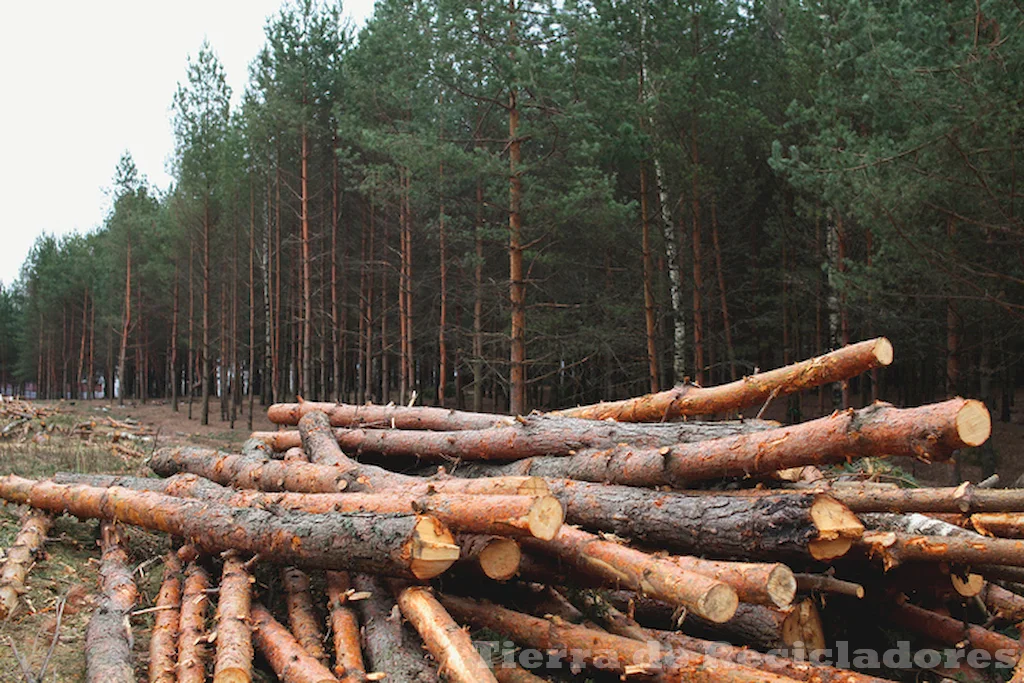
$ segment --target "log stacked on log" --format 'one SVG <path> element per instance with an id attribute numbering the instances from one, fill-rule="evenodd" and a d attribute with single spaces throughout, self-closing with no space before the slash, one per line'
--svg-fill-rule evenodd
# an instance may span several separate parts
<path id="1" fill-rule="evenodd" d="M 59 513 L 129 524 L 172 535 L 184 546 L 166 560 L 150 654 L 150 681 L 251 682 L 254 646 L 280 681 L 357 683 L 371 681 L 454 682 L 563 680 L 579 668 L 601 669 L 628 680 L 868 683 L 901 678 L 904 673 L 821 655 L 846 632 L 897 630 L 920 647 L 970 646 L 1011 667 L 1021 658 L 1020 642 L 996 631 L 1024 618 L 1022 586 L 996 579 L 1024 579 L 1024 492 L 971 486 L 916 489 L 834 480 L 830 467 L 858 458 L 902 455 L 939 462 L 988 440 L 991 425 L 983 403 L 959 398 L 909 409 L 878 403 L 790 426 L 734 417 L 783 395 L 839 381 L 892 362 L 892 347 L 882 338 L 719 387 L 681 386 L 659 394 L 542 414 L 505 416 L 406 406 L 360 406 L 306 402 L 272 405 L 267 414 L 282 430 L 253 434 L 239 453 L 176 445 L 155 451 L 148 464 L 161 478 L 61 473 L 46 481 L 0 476 L 0 498 L 34 508 L 37 522 Z M 32 533 L 9 554 L 11 585 L 0 587 L 0 596 L 25 590 L 26 548 L 38 548 L 45 529 Z M 474 647 L 469 627 L 489 634 L 494 650 Z M 726 421 L 671 420 L 715 414 Z M 962 661 L 924 667 L 957 671 Z"/>

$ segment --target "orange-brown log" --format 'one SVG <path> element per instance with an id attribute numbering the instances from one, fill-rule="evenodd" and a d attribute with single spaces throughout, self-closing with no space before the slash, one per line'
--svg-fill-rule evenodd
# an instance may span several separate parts
<path id="1" fill-rule="evenodd" d="M 251 609 L 253 640 L 257 648 L 264 656 L 279 679 L 284 683 L 337 683 L 335 676 L 318 660 L 308 655 L 291 633 L 271 615 L 269 611 L 259 602 L 253 602 Z"/>
<path id="2" fill-rule="evenodd" d="M 504 635 L 523 646 L 542 650 L 571 653 L 573 663 L 582 663 L 613 672 L 636 674 L 647 672 L 659 675 L 656 679 L 665 683 L 688 681 L 699 683 L 782 683 L 794 680 L 684 650 L 670 651 L 667 657 L 664 649 L 612 634 L 566 623 L 559 620 L 550 621 L 509 610 L 491 603 L 443 594 L 439 600 L 458 621 L 467 621 L 480 628 L 487 628 Z"/>
<path id="3" fill-rule="evenodd" d="M 439 432 L 385 429 L 333 429 L 323 412 L 311 412 L 301 418 L 298 430 L 254 432 L 251 438 L 265 441 L 275 451 L 287 451 L 302 445 L 312 461 L 322 464 L 341 464 L 337 458 L 314 457 L 311 452 L 326 446 L 322 441 L 335 440 L 343 453 L 354 455 L 407 456 L 436 460 L 514 460 L 532 456 L 559 455 L 610 448 L 621 444 L 652 448 L 750 433 L 777 427 L 777 423 L 757 420 L 718 422 L 686 422 L 646 425 L 551 417 L 540 415 L 520 418 L 512 425 L 487 429 Z"/>
<path id="4" fill-rule="evenodd" d="M 216 649 L 213 683 L 250 683 L 252 679 L 252 662 L 254 654 L 250 618 L 253 579 L 240 555 L 234 551 L 225 552 L 216 615 Z"/>
<path id="5" fill-rule="evenodd" d="M 0 574 L 0 620 L 6 620 L 16 609 L 20 602 L 20 596 L 26 592 L 25 580 L 31 567 L 42 554 L 44 542 L 53 520 L 51 514 L 30 508 L 21 518 L 21 528 L 12 545 L 7 551 Z"/>
<path id="6" fill-rule="evenodd" d="M 208 592 L 211 585 L 210 576 L 197 559 L 188 563 L 185 569 L 184 585 L 180 613 L 177 670 L 177 679 L 179 683 L 206 683 L 206 669 L 209 658 L 207 620 L 210 606 Z"/>
<path id="7" fill-rule="evenodd" d="M 825 647 L 824 630 L 819 611 L 814 600 L 804 599 L 785 609 L 742 603 L 731 620 L 720 625 L 695 619 L 684 620 L 683 629 L 697 636 L 718 639 L 724 639 L 737 644 L 749 645 L 762 650 L 785 650 L 798 659 L 805 659 L 808 653 Z"/>
<path id="8" fill-rule="evenodd" d="M 704 554 L 721 558 L 769 560 L 790 558 L 828 560 L 843 556 L 863 531 L 862 523 L 845 507 L 826 494 L 807 492 L 789 493 L 759 492 L 749 495 L 722 495 L 701 492 L 691 493 L 652 491 L 633 487 L 606 485 L 568 480 L 548 480 L 551 491 L 565 504 L 567 521 L 588 528 L 613 533 L 640 543 L 685 554 Z"/>
<path id="9" fill-rule="evenodd" d="M 359 465 L 355 469 L 347 470 L 341 467 L 297 462 L 286 462 L 245 455 L 230 454 L 208 449 L 189 447 L 159 448 L 148 463 L 159 476 L 170 476 L 177 473 L 190 472 L 226 486 L 267 491 L 287 491 L 311 493 L 362 492 L 400 487 L 411 496 L 434 492 L 477 494 L 532 494 L 542 485 L 533 477 L 505 477 L 490 481 L 450 477 L 425 478 L 399 474 L 371 465 Z"/>
<path id="10" fill-rule="evenodd" d="M 888 531 L 867 531 L 858 543 L 871 555 L 880 558 L 887 569 L 911 561 L 944 562 L 974 566 L 983 565 L 997 565 L 1024 566 L 1024 541 L 1020 540 L 990 538 L 978 535 L 968 536 L 924 536 Z M 984 575 L 985 571 L 979 567 L 978 572 Z"/>
<path id="11" fill-rule="evenodd" d="M 267 411 L 270 422 L 285 425 L 297 425 L 301 417 L 309 412 L 320 411 L 326 413 L 332 425 L 339 427 L 366 427 L 417 430 L 440 430 L 485 429 L 490 427 L 512 424 L 515 420 L 511 416 L 450 410 L 442 408 L 367 404 L 359 405 L 305 401 L 292 404 L 272 404 Z"/>
<path id="12" fill-rule="evenodd" d="M 971 525 L 980 533 L 988 536 L 1019 539 L 1024 538 L 1024 513 L 1018 512 L 1005 512 L 1003 513 L 980 513 L 972 515 L 970 519 Z"/>
<path id="13" fill-rule="evenodd" d="M 743 602 L 780 607 L 788 607 L 794 599 L 798 584 L 791 569 L 785 565 L 777 563 L 750 563 L 707 560 L 688 556 L 674 556 L 673 560 L 685 570 L 701 574 L 731 586 L 736 592 L 739 600 Z"/>
<path id="14" fill-rule="evenodd" d="M 315 514 L 340 513 L 364 513 L 395 514 L 410 513 L 429 514 L 453 529 L 469 533 L 514 536 L 532 535 L 544 539 L 552 538 L 564 520 L 564 507 L 552 496 L 449 494 L 445 493 L 408 495 L 401 489 L 387 489 L 374 493 L 315 493 L 265 492 L 235 489 L 218 485 L 194 474 L 178 474 L 165 479 L 99 475 L 62 475 L 60 481 L 105 486 L 120 486 L 137 490 L 147 490 L 174 496 L 200 499 L 238 507 L 271 507 Z"/>
<path id="15" fill-rule="evenodd" d="M 357 573 L 352 575 L 353 586 L 361 598 L 352 602 L 359 613 L 363 631 L 363 648 L 367 670 L 376 673 L 385 673 L 393 680 L 415 683 L 435 683 L 439 681 L 436 669 L 422 653 L 422 642 L 414 630 L 402 622 L 401 614 L 388 588 L 380 577 Z"/>
<path id="16" fill-rule="evenodd" d="M 155 605 L 157 609 L 150 638 L 149 655 L 149 683 L 176 683 L 177 677 L 176 670 L 177 650 L 181 601 L 182 597 L 181 564 L 176 553 L 172 551 L 165 557 L 163 578 Z"/>
<path id="17" fill-rule="evenodd" d="M 563 527 L 553 540 L 523 539 L 523 543 L 534 549 L 557 557 L 584 573 L 598 576 L 607 581 L 615 582 L 625 588 L 639 591 L 688 610 L 711 621 L 720 622 L 730 619 L 736 610 L 738 603 L 736 591 L 723 582 L 684 569 L 670 557 L 651 555 L 572 527 Z"/>
<path id="18" fill-rule="evenodd" d="M 497 683 L 491 669 L 474 646 L 467 631 L 458 625 L 426 587 L 394 585 L 393 593 L 402 612 L 421 636 L 427 648 L 439 665 L 439 671 L 450 683 Z"/>
<path id="19" fill-rule="evenodd" d="M 294 446 L 285 450 L 281 459 L 286 462 L 309 462 L 308 458 L 305 454 L 301 446 Z"/>
<path id="20" fill-rule="evenodd" d="M 484 576 L 497 581 L 505 581 L 512 578 L 519 570 L 522 554 L 518 543 L 513 539 L 497 536 L 474 534 L 456 534 L 456 544 L 462 548 L 457 566 L 471 565 L 482 572 Z"/>
<path id="21" fill-rule="evenodd" d="M 1024 597 L 993 583 L 986 583 L 980 594 L 984 604 L 991 613 L 999 618 L 1010 621 L 1017 622 L 1024 620 Z"/>
<path id="22" fill-rule="evenodd" d="M 864 588 L 860 584 L 839 579 L 829 575 L 800 573 L 795 575 L 795 583 L 798 590 L 802 593 L 818 592 L 823 593 L 831 593 L 850 596 L 860 599 L 864 597 Z"/>
<path id="23" fill-rule="evenodd" d="M 320 625 L 320 619 L 313 602 L 309 575 L 296 567 L 284 567 L 281 571 L 281 577 L 284 593 L 290 631 L 308 655 L 325 665 L 328 663 L 327 655 L 324 645 L 324 634 Z"/>
<path id="24" fill-rule="evenodd" d="M 605 402 L 557 411 L 551 414 L 597 420 L 612 419 L 625 422 L 657 422 L 682 416 L 707 415 L 762 404 L 771 397 L 783 396 L 850 378 L 877 367 L 887 366 L 892 362 L 893 354 L 891 343 L 886 338 L 878 338 L 851 345 L 821 356 L 763 373 L 758 373 L 724 385 L 706 388 L 689 385 L 678 386 L 667 391 L 615 402 Z"/>
<path id="25" fill-rule="evenodd" d="M 979 401 L 958 398 L 939 403 L 904 410 L 880 402 L 859 410 L 849 409 L 815 420 L 795 425 L 733 436 L 657 448 L 618 446 L 604 450 L 586 450 L 567 456 L 537 456 L 502 465 L 463 465 L 458 472 L 464 476 L 530 475 L 639 486 L 671 485 L 682 488 L 689 482 L 717 478 L 767 475 L 791 467 L 842 463 L 857 457 L 882 456 L 907 456 L 925 460 L 945 460 L 956 450 L 985 443 L 991 433 L 991 421 L 987 408 Z"/>
<path id="26" fill-rule="evenodd" d="M 1024 510 L 1024 489 L 1002 489 L 982 488 L 966 482 L 956 487 L 941 487 L 907 488 L 869 486 L 834 486 L 831 491 L 832 495 L 843 502 L 856 512 L 927 513 L 954 513 L 958 514 L 1016 512 Z"/>
<path id="27" fill-rule="evenodd" d="M 669 647 L 684 649 L 766 671 L 774 674 L 812 683 L 884 683 L 882 679 L 829 666 L 817 666 L 806 662 L 780 656 L 777 652 L 767 656 L 746 647 L 732 645 L 719 641 L 708 641 L 684 634 L 678 631 L 662 631 L 643 628 L 634 620 L 606 601 L 598 598 L 592 613 L 610 633 L 644 642 L 655 639 Z M 589 593 L 587 597 L 596 597 Z"/>
<path id="28" fill-rule="evenodd" d="M 360 640 L 360 628 L 357 614 L 348 602 L 351 589 L 351 582 L 348 572 L 328 571 L 325 572 L 329 611 L 329 621 L 335 658 L 333 670 L 340 683 L 366 683 L 366 675 Z"/>
<path id="29" fill-rule="evenodd" d="M 99 571 L 102 596 L 87 625 L 85 640 L 87 683 L 125 683 L 134 682 L 134 668 L 132 660 L 132 638 L 128 618 L 137 598 L 137 590 L 127 552 L 127 539 L 120 528 L 112 522 L 104 522 L 100 526 L 102 557 Z"/>
<path id="30" fill-rule="evenodd" d="M 986 651 L 1000 662 L 1017 662 L 1020 658 L 1022 644 L 1017 640 L 974 624 L 967 624 L 957 619 L 904 602 L 897 602 L 886 607 L 885 615 L 892 624 L 926 637 L 941 644 L 956 647 L 965 642 L 972 648 Z"/>
<path id="31" fill-rule="evenodd" d="M 0 498 L 55 512 L 66 512 L 82 518 L 115 519 L 122 522 L 191 539 L 201 549 L 211 553 L 232 549 L 259 555 L 265 560 L 317 568 L 370 570 L 400 577 L 431 578 L 446 570 L 458 558 L 458 549 L 451 534 L 443 524 L 429 515 L 364 513 L 319 515 L 290 511 L 285 512 L 232 506 L 116 487 L 107 488 L 39 482 L 10 475 L 0 478 Z"/>
<path id="32" fill-rule="evenodd" d="M 502 665 L 496 665 L 493 673 L 499 683 L 548 683 L 547 679 L 544 679 L 514 664 L 510 666 Z"/>

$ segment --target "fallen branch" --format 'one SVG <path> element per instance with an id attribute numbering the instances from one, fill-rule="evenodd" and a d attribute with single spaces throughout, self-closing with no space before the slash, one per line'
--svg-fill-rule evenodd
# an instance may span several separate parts
<path id="1" fill-rule="evenodd" d="M 316 659 L 308 655 L 298 642 L 286 628 L 278 622 L 262 604 L 255 602 L 250 606 L 253 623 L 253 641 L 282 683 L 337 683 L 337 680 L 330 671 Z"/>
<path id="2" fill-rule="evenodd" d="M 360 628 L 356 612 L 349 604 L 349 595 L 352 588 L 348 572 L 326 571 L 326 578 L 329 614 L 329 621 L 335 658 L 334 672 L 340 683 L 366 683 L 366 675 L 360 640 Z"/>

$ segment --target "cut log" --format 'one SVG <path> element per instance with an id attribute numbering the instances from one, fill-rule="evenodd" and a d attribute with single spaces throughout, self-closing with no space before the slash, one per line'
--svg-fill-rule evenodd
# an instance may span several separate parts
<path id="1" fill-rule="evenodd" d="M 802 593 L 809 593 L 814 592 L 840 594 L 862 599 L 865 593 L 862 585 L 853 582 L 845 581 L 828 575 L 800 573 L 795 575 L 795 583 L 798 590 Z"/>
<path id="2" fill-rule="evenodd" d="M 965 642 L 972 648 L 984 650 L 992 655 L 997 661 L 1005 663 L 1019 661 L 1021 653 L 1021 642 L 1014 639 L 973 624 L 967 624 L 959 620 L 904 602 L 897 602 L 885 608 L 885 615 L 893 624 L 947 646 L 958 647 Z"/>
<path id="3" fill-rule="evenodd" d="M 991 613 L 999 618 L 1017 623 L 1024 620 L 1024 597 L 993 583 L 986 583 L 981 592 L 979 593 L 985 606 Z"/>
<path id="4" fill-rule="evenodd" d="M 698 636 L 716 639 L 724 639 L 736 644 L 748 645 L 764 651 L 781 650 L 792 654 L 793 658 L 806 660 L 809 653 L 825 647 L 824 630 L 816 603 L 810 599 L 805 599 L 784 610 L 757 605 L 741 604 L 733 618 L 727 622 L 718 624 L 697 620 L 683 621 L 683 630 Z"/>
<path id="5" fill-rule="evenodd" d="M 47 533 L 52 525 L 53 519 L 49 513 L 30 508 L 21 518 L 21 527 L 11 547 L 7 549 L 6 558 L 0 571 L 0 620 L 5 620 L 14 613 L 20 602 L 20 596 L 26 592 L 25 580 L 31 567 L 42 553 Z"/>
<path id="6" fill-rule="evenodd" d="M 253 640 L 257 648 L 264 656 L 279 679 L 284 683 L 338 683 L 330 670 L 314 658 L 309 656 L 288 630 L 274 618 L 266 608 L 258 602 L 253 602 L 251 609 L 253 624 Z"/>
<path id="7" fill-rule="evenodd" d="M 303 445 L 308 453 L 312 450 L 308 432 L 311 428 L 319 431 L 318 438 L 334 439 L 345 454 L 453 460 L 512 460 L 541 455 L 567 455 L 579 451 L 611 448 L 620 444 L 652 448 L 719 438 L 778 428 L 778 423 L 758 420 L 717 422 L 688 422 L 648 425 L 555 418 L 542 415 L 522 417 L 511 425 L 477 430 L 447 431 L 425 431 L 382 429 L 336 429 L 331 427 L 325 413 L 311 412 L 301 418 L 298 430 L 254 432 L 251 438 L 264 441 L 274 451 L 282 452 Z M 336 464 L 311 457 L 312 462 Z"/>
<path id="8" fill-rule="evenodd" d="M 790 558 L 828 560 L 844 555 L 863 532 L 862 524 L 849 510 L 826 494 L 810 493 L 761 493 L 737 496 L 706 493 L 657 492 L 632 487 L 604 485 L 566 480 L 549 480 L 550 489 L 565 505 L 567 522 L 588 528 L 613 533 L 644 545 L 667 549 L 684 554 L 703 554 L 720 558 L 769 560 Z"/>
<path id="9" fill-rule="evenodd" d="M 310 577 L 298 567 L 285 567 L 280 570 L 290 631 L 306 653 L 326 666 L 328 662 L 326 650 L 324 648 L 324 636 L 310 590 Z"/>
<path id="10" fill-rule="evenodd" d="M 459 551 L 450 532 L 435 518 L 425 515 L 400 514 L 386 515 L 364 513 L 319 515 L 237 507 L 115 487 L 105 489 L 80 485 L 70 486 L 45 481 L 38 482 L 10 475 L 0 478 L 0 498 L 56 512 L 65 512 L 83 518 L 117 519 L 122 522 L 191 539 L 201 549 L 211 553 L 232 549 L 259 555 L 269 561 L 318 568 L 367 570 L 393 576 L 426 579 L 438 575 L 454 563 Z"/>
<path id="11" fill-rule="evenodd" d="M 499 683 L 548 683 L 547 679 L 541 678 L 514 664 L 510 666 L 497 665 L 493 672 L 495 677 Z"/>
<path id="12" fill-rule="evenodd" d="M 270 422 L 283 425 L 297 425 L 302 416 L 311 412 L 318 411 L 326 413 L 332 425 L 339 427 L 371 427 L 414 430 L 448 430 L 481 429 L 512 424 L 515 417 L 503 415 L 459 411 L 430 407 L 412 407 L 389 405 L 353 405 L 305 401 L 293 404 L 274 404 L 269 407 L 267 412 Z"/>
<path id="13" fill-rule="evenodd" d="M 891 487 L 839 486 L 833 487 L 831 494 L 855 512 L 930 513 L 958 513 L 963 514 L 989 512 L 1014 512 L 1024 510 L 1024 489 L 998 489 L 982 488 L 966 483 L 956 487 L 922 488 L 907 489 Z"/>
<path id="14" fill-rule="evenodd" d="M 501 494 L 512 495 L 523 493 L 532 494 L 538 487 L 537 479 L 530 477 L 502 478 L 496 481 L 443 477 L 431 479 L 400 474 L 370 465 L 359 465 L 356 469 L 346 470 L 340 467 L 296 462 L 285 462 L 191 447 L 158 449 L 148 464 L 160 477 L 189 472 L 226 486 L 267 491 L 287 491 L 311 493 L 363 492 L 401 487 L 408 495 L 420 495 L 428 493 Z"/>
<path id="15" fill-rule="evenodd" d="M 427 648 L 439 664 L 439 670 L 442 676 L 452 683 L 498 683 L 493 673 L 474 646 L 467 632 L 462 630 L 426 587 L 397 585 L 392 587 L 396 601 L 404 615 L 421 636 Z"/>
<path id="16" fill-rule="evenodd" d="M 524 647 L 566 653 L 571 660 L 562 663 L 567 669 L 570 664 L 585 664 L 612 672 L 636 674 L 647 672 L 660 674 L 656 679 L 665 683 L 688 681 L 699 683 L 781 683 L 793 680 L 684 650 L 672 651 L 667 659 L 663 661 L 664 651 L 660 647 L 650 648 L 649 644 L 556 620 L 550 621 L 509 610 L 490 603 L 443 594 L 439 601 L 457 619 L 507 636 Z"/>
<path id="17" fill-rule="evenodd" d="M 250 622 L 251 602 L 251 588 L 254 581 L 240 555 L 233 551 L 225 553 L 216 614 L 216 647 L 213 683 L 250 683 L 252 679 L 253 648 Z"/>
<path id="18" fill-rule="evenodd" d="M 177 646 L 179 634 L 180 607 L 182 596 L 181 563 L 174 551 L 167 553 L 164 563 L 164 572 L 161 585 L 155 605 L 157 609 L 151 634 L 149 650 L 149 683 L 176 683 Z"/>
<path id="19" fill-rule="evenodd" d="M 180 614 L 177 669 L 177 679 L 179 683 L 205 683 L 207 662 L 209 658 L 207 643 L 208 638 L 207 623 L 209 604 L 208 590 L 211 585 L 209 574 L 196 559 L 188 563 L 186 567 Z"/>
<path id="20" fill-rule="evenodd" d="M 639 591 L 690 611 L 713 622 L 721 622 L 730 619 L 736 610 L 738 602 L 736 591 L 724 583 L 684 569 L 671 558 L 651 555 L 572 527 L 563 527 L 555 538 L 549 541 L 523 539 L 524 544 L 534 549 L 557 557 L 585 574 L 592 574 L 610 582 L 615 582 L 623 587 Z"/>
<path id="21" fill-rule="evenodd" d="M 704 388 L 690 385 L 678 386 L 670 390 L 630 399 L 556 411 L 550 414 L 564 416 L 598 420 L 611 419 L 623 422 L 657 422 L 684 416 L 709 415 L 762 404 L 772 397 L 782 396 L 848 379 L 874 368 L 886 366 L 892 362 L 893 354 L 891 343 L 886 338 L 878 338 L 854 344 L 815 358 L 767 372 L 755 374 L 725 385 Z"/>
<path id="22" fill-rule="evenodd" d="M 456 534 L 456 543 L 461 549 L 459 565 L 473 565 L 488 578 L 498 581 L 505 581 L 515 576 L 519 569 L 522 555 L 519 544 L 512 539 L 496 536 L 473 534 Z"/>
<path id="23" fill-rule="evenodd" d="M 788 607 L 792 602 L 796 594 L 797 584 L 791 569 L 785 565 L 777 563 L 753 563 L 718 561 L 707 560 L 688 556 L 673 556 L 673 560 L 684 570 L 695 572 L 729 585 L 735 590 L 740 601 L 779 607 Z"/>
<path id="24" fill-rule="evenodd" d="M 62 475 L 59 480 L 65 482 L 81 482 L 106 486 L 116 485 L 138 490 L 151 491 L 173 496 L 199 499 L 237 507 L 257 507 L 292 510 L 314 514 L 348 513 L 404 514 L 408 513 L 429 514 L 453 529 L 468 533 L 514 536 L 532 535 L 544 539 L 552 538 L 564 520 L 564 508 L 558 500 L 551 496 L 447 494 L 429 494 L 407 495 L 400 489 L 387 489 L 378 493 L 307 494 L 239 490 L 218 485 L 194 474 L 178 474 L 165 479 L 124 477 Z"/>
<path id="25" fill-rule="evenodd" d="M 384 673 L 393 680 L 413 683 L 438 683 L 438 677 L 435 669 L 421 651 L 422 645 L 413 629 L 403 626 L 399 610 L 387 587 L 379 577 L 363 574 L 354 574 L 352 578 L 354 587 L 362 595 L 362 599 L 353 602 L 359 614 L 363 629 L 364 652 L 368 671 Z"/>
<path id="26" fill-rule="evenodd" d="M 1024 566 L 1024 540 L 996 539 L 980 536 L 976 539 L 968 537 L 917 536 L 899 532 L 867 531 L 859 543 L 873 556 L 880 558 L 887 569 L 911 561 L 949 562 L 974 566 L 990 564 L 999 565 Z M 984 575 L 984 569 L 979 567 L 978 571 Z"/>
<path id="27" fill-rule="evenodd" d="M 329 618 L 335 659 L 333 670 L 340 683 L 365 683 L 367 679 L 360 641 L 360 627 L 355 610 L 348 603 L 351 586 L 350 578 L 348 572 L 326 571 L 327 592 L 330 612 Z"/>
<path id="28" fill-rule="evenodd" d="M 755 668 L 774 674 L 812 683 L 886 683 L 881 679 L 829 666 L 819 666 L 779 656 L 777 652 L 767 656 L 748 648 L 732 645 L 719 641 L 714 642 L 693 637 L 677 631 L 662 631 L 643 628 L 634 620 L 604 600 L 600 600 L 593 613 L 607 630 L 613 634 L 644 642 L 654 639 L 671 648 L 679 648 Z"/>
<path id="29" fill-rule="evenodd" d="M 880 403 L 858 410 L 848 409 L 817 420 L 771 430 L 659 448 L 639 448 L 619 446 L 605 450 L 588 450 L 564 457 L 544 456 L 528 458 L 507 465 L 464 467 L 457 471 L 463 476 L 531 475 L 640 486 L 671 485 L 682 488 L 689 482 L 718 478 L 766 475 L 791 467 L 842 463 L 856 457 L 901 455 L 927 460 L 944 460 L 959 448 L 980 445 L 987 440 L 991 430 L 990 415 L 982 402 L 960 398 L 907 410 Z"/>
<path id="30" fill-rule="evenodd" d="M 970 521 L 973 527 L 981 534 L 995 537 L 1019 539 L 1024 538 L 1024 513 L 1018 512 L 1007 512 L 1005 513 L 981 513 L 972 515 Z"/>
<path id="31" fill-rule="evenodd" d="M 102 596 L 88 623 L 85 639 L 86 663 L 86 682 L 91 683 L 130 683 L 135 681 L 132 657 L 132 636 L 129 623 L 129 615 L 135 604 L 137 593 L 127 552 L 127 540 L 120 528 L 112 522 L 104 522 L 100 526 L 102 557 L 99 571 Z"/>

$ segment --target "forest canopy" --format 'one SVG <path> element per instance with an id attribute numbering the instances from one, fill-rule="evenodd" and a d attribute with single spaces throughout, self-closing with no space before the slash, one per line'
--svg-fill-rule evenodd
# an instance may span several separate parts
<path id="1" fill-rule="evenodd" d="M 248 87 L 234 100 L 215 47 L 204 43 L 188 61 L 187 79 L 168 95 L 175 138 L 172 187 L 159 192 L 139 173 L 128 151 L 112 174 L 113 206 L 103 225 L 85 235 L 39 237 L 13 286 L 0 290 L 0 384 L 9 392 L 33 388 L 39 397 L 149 399 L 196 400 L 204 424 L 216 395 L 224 418 L 246 405 L 294 398 L 435 404 L 522 413 L 662 389 L 683 381 L 717 384 L 875 335 L 887 335 L 897 348 L 897 361 L 885 374 L 791 411 L 813 412 L 879 397 L 903 405 L 954 394 L 979 395 L 1007 418 L 1024 351 L 1024 225 L 1018 212 L 1017 151 L 1024 149 L 1024 14 L 1019 3 L 1003 1 L 667 0 L 379 0 L 374 15 L 357 34 L 341 18 L 341 5 L 293 0 L 267 21 L 265 46 L 251 61 Z"/>

